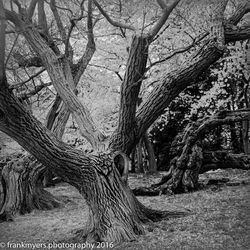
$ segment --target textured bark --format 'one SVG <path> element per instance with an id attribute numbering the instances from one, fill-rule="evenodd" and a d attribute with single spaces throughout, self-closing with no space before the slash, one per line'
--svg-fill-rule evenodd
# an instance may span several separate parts
<path id="1" fill-rule="evenodd" d="M 158 170 L 157 169 L 156 159 L 153 146 L 151 142 L 148 137 L 148 135 L 144 135 L 143 140 L 144 138 L 144 143 L 146 151 L 147 151 L 148 159 L 148 172 L 150 173 L 154 173 Z"/>
<path id="2" fill-rule="evenodd" d="M 142 81 L 144 76 L 148 55 L 148 45 L 149 47 L 148 37 L 144 36 L 139 36 L 135 35 L 131 43 L 127 65 L 125 74 L 124 79 L 122 83 L 120 104 L 119 117 L 118 127 L 112 136 L 109 147 L 114 151 L 119 150 L 124 152 L 129 155 L 135 144 L 129 145 L 137 133 L 137 129 L 135 119 L 135 115 L 138 102 L 138 97 Z"/>
<path id="3" fill-rule="evenodd" d="M 49 112 L 47 117 L 47 121 L 46 125 L 49 130 L 53 131 L 54 134 L 60 139 L 61 139 L 63 135 L 70 115 L 70 111 L 69 110 L 63 102 L 59 95 L 56 95 L 56 97 L 52 107 Z"/>
<path id="4" fill-rule="evenodd" d="M 250 125 L 249 121 L 243 121 L 242 124 L 242 133 L 243 149 L 245 154 L 250 154 L 250 142 L 249 135 Z M 249 82 L 249 78 L 248 81 L 245 77 L 243 78 L 244 82 L 243 91 L 244 103 L 246 108 L 250 108 L 250 95 Z M 250 68 L 250 57 L 247 56 L 247 66 L 249 70 Z M 250 46 L 250 40 L 248 40 L 248 42 L 246 44 L 246 50 L 249 50 Z"/>
<path id="5" fill-rule="evenodd" d="M 248 0 L 240 0 L 238 4 L 234 13 L 227 21 L 227 23 L 234 25 L 235 25 L 240 22 L 240 21 L 243 17 L 244 15 L 250 11 L 250 4 Z"/>
<path id="6" fill-rule="evenodd" d="M 57 207 L 62 203 L 53 197 L 50 193 L 43 189 L 42 181 L 41 176 L 45 170 L 45 167 L 41 164 L 37 163 L 35 159 L 31 157 L 24 157 L 20 158 L 14 158 L 3 167 L 2 172 L 1 184 L 3 188 L 2 201 L 3 201 L 0 206 L 0 218 L 3 220 L 12 220 L 17 212 L 23 214 L 31 212 L 34 209 L 39 209 L 44 210 L 51 209 Z"/>
<path id="7" fill-rule="evenodd" d="M 142 146 L 143 148 L 142 140 L 140 140 L 136 147 L 137 164 L 137 172 L 140 173 L 145 173 L 143 158 L 143 154 L 142 149 L 143 151 Z"/>
<path id="8" fill-rule="evenodd" d="M 183 133 L 178 137 L 182 139 L 178 143 L 177 152 L 177 156 L 171 161 L 170 165 L 170 169 L 167 175 L 157 184 L 152 186 L 152 190 L 148 189 L 148 191 L 156 193 L 162 192 L 167 193 L 176 193 L 185 191 L 185 192 L 197 189 L 198 185 L 198 180 L 199 174 L 204 165 L 209 165 L 207 161 L 207 164 L 203 158 L 203 154 L 200 141 L 201 141 L 206 133 L 212 129 L 224 124 L 233 124 L 236 122 L 241 122 L 245 120 L 250 120 L 250 110 L 242 109 L 244 110 L 231 111 L 227 111 L 227 110 L 219 112 L 213 116 L 204 120 L 199 121 L 191 125 L 188 125 Z M 220 163 L 218 159 L 214 164 L 209 164 L 215 166 L 214 168 L 219 168 L 219 167 L 223 161 L 223 153 L 220 157 Z M 228 163 L 230 159 L 237 162 L 237 159 L 232 157 L 225 158 L 225 162 Z M 240 168 L 239 166 L 244 160 L 242 157 L 242 160 L 238 160 L 238 163 L 234 165 Z M 141 190 L 136 190 L 137 194 Z M 144 189 L 142 193 L 147 193 Z M 246 168 L 245 166 L 242 168 Z"/>
<path id="9" fill-rule="evenodd" d="M 151 93 L 147 99 L 139 108 L 136 115 L 137 121 L 137 125 L 139 129 L 138 133 L 138 137 L 142 136 L 153 122 L 163 113 L 165 109 L 179 94 L 182 91 L 189 85 L 197 81 L 198 76 L 207 69 L 207 68 L 221 57 L 223 53 L 223 50 L 221 50 L 213 43 L 209 43 L 206 48 L 199 52 L 195 58 L 186 63 L 186 65 L 164 76 L 160 81 L 155 88 Z"/>
<path id="10" fill-rule="evenodd" d="M 135 239 L 136 235 L 144 232 L 143 227 L 141 223 L 152 220 L 158 220 L 165 217 L 185 215 L 181 212 L 160 212 L 145 208 L 134 196 L 122 179 L 119 173 L 111 160 L 111 156 L 106 154 L 98 155 L 83 154 L 83 152 L 76 150 L 60 141 L 48 130 L 19 104 L 18 100 L 11 94 L 7 88 L 1 88 L 0 95 L 0 130 L 12 137 L 15 140 L 45 166 L 52 169 L 58 176 L 78 189 L 85 199 L 90 209 L 90 214 L 88 226 L 86 231 L 87 237 L 87 241 L 111 241 L 117 243 L 122 241 Z"/>
<path id="11" fill-rule="evenodd" d="M 220 169 L 235 169 L 250 170 L 250 159 L 249 155 L 243 154 L 233 154 L 227 151 L 212 151 L 210 152 L 206 151 L 202 153 L 202 158 L 200 158 L 200 154 L 199 150 L 193 155 L 195 160 L 198 156 L 198 161 L 192 166 L 200 171 L 192 171 L 192 168 L 188 169 L 184 172 L 180 170 L 175 172 L 176 176 L 178 177 L 177 180 L 180 180 L 179 175 L 181 175 L 182 179 L 183 189 L 178 191 L 182 191 L 186 192 L 194 190 L 199 188 L 198 177 L 199 174 L 202 174 L 208 171 Z M 156 196 L 162 193 L 172 194 L 173 193 L 170 187 L 168 182 L 172 177 L 172 169 L 165 175 L 160 182 L 150 187 L 142 187 L 134 189 L 133 192 L 135 195 L 142 196 Z"/>
<path id="12" fill-rule="evenodd" d="M 245 154 L 233 154 L 227 151 L 214 151 L 210 152 L 206 150 L 203 154 L 203 162 L 199 173 L 201 174 L 208 171 L 212 170 L 221 169 L 229 169 L 227 168 L 235 169 L 250 170 L 250 159 L 249 155 Z"/>
<path id="13" fill-rule="evenodd" d="M 241 28 L 235 26 L 245 14 L 250 11 L 248 2 L 237 9 L 230 22 L 225 22 L 223 19 L 223 15 L 227 0 L 221 1 L 209 1 L 209 3 L 213 9 L 211 19 L 211 28 L 210 39 L 196 55 L 187 62 L 177 69 L 169 73 L 165 74 L 145 101 L 141 104 L 136 113 L 135 124 L 135 130 L 129 130 L 130 134 L 129 140 L 120 140 L 122 136 L 118 133 L 112 137 L 111 148 L 124 149 L 126 153 L 130 153 L 132 149 L 139 141 L 141 137 L 145 134 L 147 130 L 158 117 L 162 114 L 169 105 L 186 87 L 196 83 L 203 72 L 207 70 L 212 64 L 222 57 L 225 49 L 224 44 L 224 39 L 228 42 L 237 41 L 250 38 L 250 33 L 247 27 Z M 243 34 L 239 36 L 239 32 Z M 224 23 L 226 23 L 225 28 L 224 27 Z"/>
<path id="14" fill-rule="evenodd" d="M 94 54 L 96 48 L 94 40 L 92 20 L 91 13 L 91 6 L 89 6 L 87 25 L 88 31 L 88 41 L 85 52 L 79 61 L 71 67 L 71 71 L 74 81 L 74 88 L 79 84 L 80 79 L 88 65 Z M 63 134 L 68 120 L 70 115 L 70 111 L 66 105 L 62 103 L 62 100 L 59 95 L 57 95 L 53 105 L 48 115 L 47 122 L 47 127 L 52 131 L 60 138 L 61 138 Z M 54 1 L 51 2 L 52 9 L 57 21 L 58 28 L 64 41 L 66 39 L 66 35 L 64 31 L 61 26 L 62 26 L 60 18 L 54 5 Z"/>
<path id="15" fill-rule="evenodd" d="M 236 27 L 231 25 L 225 25 L 225 39 L 226 43 L 239 41 L 244 40 L 250 39 L 250 25 L 248 25 L 240 27 Z"/>
<path id="16" fill-rule="evenodd" d="M 82 134 L 96 150 L 100 145 L 100 141 L 103 141 L 105 137 L 102 132 L 98 130 L 93 121 L 89 113 L 88 109 L 86 109 L 76 97 L 73 91 L 74 89 L 74 81 L 71 72 L 70 66 L 67 58 L 62 57 L 62 58 L 58 57 L 36 30 L 31 22 L 27 18 L 25 15 L 22 15 L 22 20 L 16 13 L 6 10 L 5 12 L 8 19 L 14 23 L 16 27 L 22 30 L 24 36 L 32 48 L 37 54 L 41 59 L 50 77 L 57 92 L 63 100 L 65 104 L 69 109 L 79 126 L 80 130 Z"/>
<path id="17" fill-rule="evenodd" d="M 249 125 L 249 121 L 243 121 L 242 124 L 242 137 L 243 145 L 244 153 L 246 154 L 250 154 L 250 148 L 249 133 L 250 126 Z"/>

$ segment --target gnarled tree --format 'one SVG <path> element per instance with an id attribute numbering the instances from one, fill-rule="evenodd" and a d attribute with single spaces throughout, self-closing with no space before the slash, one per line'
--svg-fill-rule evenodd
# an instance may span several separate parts
<path id="1" fill-rule="evenodd" d="M 24 108 L 9 89 L 5 73 L 4 62 L 1 59 L 0 77 L 0 130 L 12 137 L 41 163 L 50 168 L 65 181 L 76 187 L 86 200 L 90 209 L 89 222 L 86 231 L 87 241 L 112 241 L 117 243 L 126 240 L 131 240 L 144 231 L 142 222 L 155 221 L 170 216 L 178 216 L 184 214 L 181 212 L 161 212 L 146 208 L 136 199 L 126 183 L 126 164 L 122 163 L 120 171 L 113 163 L 111 155 L 107 153 L 97 155 L 91 154 L 86 154 L 67 145 L 58 139 L 52 132 L 47 129 L 28 112 Z M 118 128 L 110 140 L 110 150 L 113 152 L 118 150 L 128 154 L 152 124 L 179 93 L 189 85 L 197 81 L 199 75 L 222 56 L 225 48 L 224 36 L 228 42 L 235 39 L 235 33 L 240 32 L 238 29 L 230 28 L 224 30 L 223 13 L 228 1 L 219 1 L 210 0 L 209 4 L 219 11 L 217 16 L 212 21 L 212 26 L 209 38 L 204 45 L 195 56 L 181 67 L 165 74 L 146 100 L 136 109 L 137 101 L 146 66 L 149 46 L 158 33 L 172 11 L 180 1 L 178 0 L 167 2 L 162 0 L 158 2 L 163 10 L 162 15 L 150 31 L 145 34 L 130 26 L 113 21 L 106 13 L 96 0 L 92 0 L 97 7 L 110 23 L 123 29 L 129 29 L 135 31 L 131 44 L 124 78 L 122 85 Z M 81 127 L 89 141 L 95 146 L 97 141 L 102 137 L 101 132 L 97 130 L 84 106 L 77 100 L 73 91 L 74 87 L 74 80 L 71 73 L 69 59 L 64 56 L 58 56 L 47 43 L 38 31 L 19 2 L 15 1 L 19 8 L 19 13 L 5 9 L 1 1 L 0 15 L 13 23 L 22 34 L 41 60 L 49 75 L 58 94 Z M 249 9 L 249 4 L 247 0 L 237 11 L 233 25 L 237 23 Z M 1 44 L 4 44 L 5 30 L 5 21 L 1 19 Z M 4 47 L 2 45 L 0 58 L 4 59 Z M 244 39 L 250 35 L 244 33 L 239 39 Z M 88 0 L 91 7 L 92 1 Z"/>

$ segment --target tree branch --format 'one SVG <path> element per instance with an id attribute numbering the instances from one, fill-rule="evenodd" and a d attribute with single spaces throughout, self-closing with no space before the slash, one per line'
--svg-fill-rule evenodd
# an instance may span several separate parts
<path id="1" fill-rule="evenodd" d="M 184 47 L 174 50 L 171 54 L 160 60 L 154 62 L 149 65 L 146 69 L 146 71 L 147 71 L 153 67 L 154 66 L 161 63 L 166 61 L 170 59 L 176 55 L 187 51 L 192 48 L 196 45 L 206 37 L 207 37 L 208 33 L 207 31 L 206 33 L 205 33 L 198 37 L 193 40 L 192 44 L 188 45 L 189 46 Z"/>
<path id="2" fill-rule="evenodd" d="M 155 25 L 151 30 L 148 35 L 150 38 L 151 41 L 158 32 L 159 32 L 162 27 L 166 22 L 169 16 L 173 10 L 177 5 L 180 1 L 181 0 L 175 0 L 168 4 L 164 4 L 162 0 L 160 1 L 156 1 L 158 2 L 160 6 L 164 6 L 163 10 L 163 14 Z"/>
<path id="3" fill-rule="evenodd" d="M 16 89 L 22 86 L 26 83 L 30 81 L 42 73 L 47 69 L 44 68 L 38 71 L 38 72 L 31 76 L 26 80 L 22 82 L 10 87 L 10 89 Z"/>
<path id="4" fill-rule="evenodd" d="M 250 24 L 240 27 L 234 26 L 227 24 L 225 26 L 225 41 L 226 43 L 233 42 L 250 39 Z"/>
<path id="5" fill-rule="evenodd" d="M 68 59 L 64 57 L 59 56 L 53 51 L 28 19 L 24 19 L 20 20 L 11 12 L 11 16 L 10 16 L 22 33 L 32 48 L 38 55 L 42 60 L 44 66 L 45 66 L 48 73 L 58 94 L 61 96 L 66 106 L 68 107 L 77 123 L 79 125 L 81 134 L 86 138 L 95 149 L 99 149 L 100 146 L 104 146 L 100 142 L 104 140 L 105 136 L 96 126 L 91 116 L 89 111 L 77 98 L 74 93 L 74 82 L 70 68 Z"/>
<path id="6" fill-rule="evenodd" d="M 138 109 L 136 115 L 136 119 L 138 128 L 139 128 L 137 141 L 147 130 L 156 119 L 163 113 L 165 109 L 175 97 L 179 95 L 186 87 L 193 83 L 197 81 L 198 76 L 203 72 L 211 65 L 215 62 L 223 55 L 224 51 L 224 46 L 220 46 L 217 41 L 209 40 L 207 44 L 202 48 L 199 51 L 193 58 L 187 62 L 183 66 L 178 69 L 167 74 L 163 77 L 155 88 L 144 102 Z M 223 10 L 225 6 L 224 3 L 227 1 L 223 1 L 221 4 L 220 9 L 217 14 L 214 15 L 215 20 L 219 18 L 218 25 L 220 25 L 221 21 L 219 17 Z M 245 10 L 242 10 L 245 14 Z M 221 35 L 220 31 L 218 34 Z"/>
<path id="7" fill-rule="evenodd" d="M 195 131 L 195 137 L 193 137 L 192 141 L 196 140 L 202 136 L 213 128 L 220 125 L 229 124 L 233 124 L 233 123 L 242 121 L 246 120 L 250 120 L 250 109 L 241 109 L 239 110 L 232 111 L 228 110 L 224 110 L 217 113 L 213 116 L 203 122 L 204 121 L 200 121 L 196 123 L 199 124 L 198 127 Z"/>
<path id="8" fill-rule="evenodd" d="M 237 7 L 234 13 L 227 21 L 227 23 L 234 25 L 236 25 L 243 17 L 246 13 L 250 12 L 250 4 L 249 0 L 244 0 L 240 2 Z"/>
<path id="9" fill-rule="evenodd" d="M 77 63 L 76 68 L 78 69 L 76 73 L 74 75 L 74 81 L 76 85 L 79 82 L 80 78 L 84 72 L 87 66 L 92 58 L 94 53 L 96 49 L 95 45 L 93 29 L 92 14 L 92 0 L 89 0 L 88 3 L 88 11 L 87 24 L 88 34 L 87 32 L 88 42 L 85 51 L 81 58 Z"/>
<path id="10" fill-rule="evenodd" d="M 34 13 L 36 6 L 36 5 L 38 1 L 39 0 L 32 0 L 30 4 L 27 12 L 28 14 L 28 18 L 31 19 L 32 19 L 32 17 Z"/>
<path id="11" fill-rule="evenodd" d="M 162 9 L 165 9 L 166 7 L 166 2 L 163 0 L 157 0 L 157 2 Z"/>
<path id="12" fill-rule="evenodd" d="M 42 83 L 41 85 L 35 86 L 34 90 L 31 91 L 27 93 L 26 92 L 22 93 L 20 93 L 17 95 L 18 99 L 25 100 L 37 94 L 38 93 L 44 88 L 52 85 L 52 82 L 48 82 L 50 83 Z"/>
<path id="13" fill-rule="evenodd" d="M 34 56 L 27 58 L 18 51 L 16 51 L 13 53 L 13 57 L 18 64 L 19 67 L 24 67 L 22 68 L 29 67 L 42 67 L 43 65 L 43 64 L 41 60 L 38 56 Z"/>
<path id="14" fill-rule="evenodd" d="M 62 22 L 56 6 L 55 4 L 55 0 L 51 0 L 50 3 L 50 7 L 53 14 L 55 18 L 56 23 L 63 42 L 65 43 L 66 39 L 66 32 L 63 26 L 63 23 Z"/>
<path id="15" fill-rule="evenodd" d="M 48 29 L 46 15 L 44 9 L 44 0 L 39 0 L 38 3 L 38 23 L 39 27 L 42 31 L 42 33 L 47 35 L 48 33 Z"/>
<path id="16" fill-rule="evenodd" d="M 127 29 L 134 31 L 137 30 L 132 26 L 128 25 L 112 20 L 109 16 L 99 4 L 96 0 L 93 0 L 94 3 L 101 13 L 107 20 L 110 24 L 116 27 Z"/>
<path id="17" fill-rule="evenodd" d="M 70 37 L 73 30 L 76 25 L 76 22 L 81 20 L 84 16 L 83 13 L 84 15 L 84 0 L 82 0 L 81 5 L 80 3 L 81 12 L 80 16 L 76 18 L 71 19 L 70 21 L 71 25 L 69 29 L 68 33 L 66 37 L 65 44 L 65 56 L 70 58 L 71 61 L 73 58 L 73 49 L 70 43 Z M 92 4 L 91 0 L 90 3 Z"/>
<path id="18" fill-rule="evenodd" d="M 203 153 L 203 161 L 199 174 L 201 174 L 211 170 L 221 169 L 225 169 L 229 168 L 236 169 L 250 170 L 250 156 L 246 154 L 233 154 L 229 152 L 225 151 L 215 151 L 209 152 L 211 151 L 206 151 L 204 152 Z"/>

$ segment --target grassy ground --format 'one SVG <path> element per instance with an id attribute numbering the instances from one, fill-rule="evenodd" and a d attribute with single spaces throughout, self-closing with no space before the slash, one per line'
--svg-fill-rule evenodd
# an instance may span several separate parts
<path id="1" fill-rule="evenodd" d="M 205 182 L 209 179 L 216 178 L 226 177 L 231 180 L 225 185 L 208 186 L 201 190 L 196 192 L 171 196 L 143 197 L 138 197 L 144 204 L 153 208 L 164 210 L 179 210 L 186 208 L 191 210 L 192 214 L 183 218 L 171 219 L 149 225 L 145 225 L 146 230 L 146 234 L 138 237 L 136 241 L 121 244 L 114 248 L 119 250 L 140 249 L 185 249 L 196 250 L 205 249 L 209 250 L 214 249 L 236 250 L 243 249 L 250 249 L 250 173 L 238 170 L 234 171 L 219 171 L 206 174 L 201 176 L 201 180 Z M 53 194 L 63 200 L 65 204 L 63 207 L 49 211 L 40 211 L 36 210 L 29 214 L 17 216 L 14 222 L 6 222 L 0 223 L 0 241 L 5 243 L 4 249 L 9 249 L 6 242 L 19 243 L 42 243 L 51 244 L 55 242 L 54 246 L 50 245 L 51 249 L 74 249 L 63 247 L 62 243 L 81 243 L 82 249 L 87 249 L 82 240 L 75 233 L 84 228 L 88 214 L 88 209 L 83 199 L 73 187 L 64 183 L 48 189 Z M 134 175 L 129 178 L 130 185 L 133 187 L 141 185 L 148 185 L 159 180 L 160 175 L 152 177 L 140 175 Z M 12 249 L 29 249 L 12 245 Z M 32 249 L 47 249 L 45 247 Z"/>

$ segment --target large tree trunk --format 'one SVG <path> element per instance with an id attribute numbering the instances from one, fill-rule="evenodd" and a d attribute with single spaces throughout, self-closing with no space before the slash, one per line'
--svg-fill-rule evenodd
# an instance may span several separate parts
<path id="1" fill-rule="evenodd" d="M 86 231 L 87 237 L 87 241 L 107 241 L 120 242 L 124 240 L 133 240 L 137 234 L 141 234 L 143 230 L 141 223 L 150 220 L 156 220 L 171 215 L 183 215 L 183 213 L 169 212 L 162 212 L 152 211 L 144 207 L 134 196 L 128 187 L 123 181 L 119 173 L 113 163 L 110 156 L 105 154 L 96 156 L 84 154 L 80 151 L 76 150 L 60 141 L 48 130 L 20 105 L 14 96 L 9 92 L 8 88 L 2 88 L 0 92 L 0 130 L 9 135 L 34 156 L 44 165 L 50 168 L 65 181 L 76 187 L 86 200 L 90 210 L 90 214 L 88 227 Z"/>

